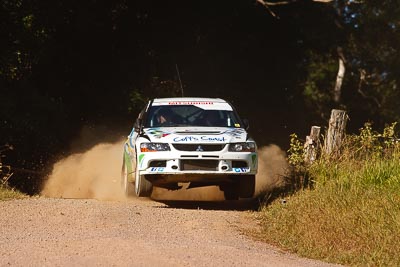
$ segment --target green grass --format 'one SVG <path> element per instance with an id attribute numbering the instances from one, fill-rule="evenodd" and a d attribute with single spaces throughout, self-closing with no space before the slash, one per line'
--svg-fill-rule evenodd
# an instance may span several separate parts
<path id="1" fill-rule="evenodd" d="M 0 185 L 0 201 L 5 200 L 20 198 L 21 198 L 25 197 L 26 196 L 22 193 L 14 189 L 9 187 L 9 186 L 4 185 Z"/>
<path id="2" fill-rule="evenodd" d="M 310 167 L 303 169 L 313 181 L 313 188 L 302 189 L 287 197 L 284 205 L 281 200 L 277 200 L 268 205 L 263 207 L 257 216 L 262 226 L 262 239 L 305 257 L 353 266 L 400 266 L 400 169 L 399 144 L 392 143 L 384 148 L 375 143 L 366 150 L 366 146 L 361 142 L 354 142 L 354 136 L 351 145 L 347 144 L 344 148 L 339 159 L 331 160 L 320 159 Z"/>

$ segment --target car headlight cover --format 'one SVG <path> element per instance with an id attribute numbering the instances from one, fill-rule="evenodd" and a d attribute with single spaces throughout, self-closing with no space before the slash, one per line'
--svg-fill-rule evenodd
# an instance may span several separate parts
<path id="1" fill-rule="evenodd" d="M 255 152 L 256 148 L 256 146 L 254 142 L 246 142 L 244 143 L 233 143 L 229 145 L 229 151 L 232 152 Z"/>
<path id="2" fill-rule="evenodd" d="M 170 151 L 170 147 L 169 144 L 163 143 L 142 143 L 140 146 L 140 151 L 143 152 L 149 152 L 166 151 Z"/>

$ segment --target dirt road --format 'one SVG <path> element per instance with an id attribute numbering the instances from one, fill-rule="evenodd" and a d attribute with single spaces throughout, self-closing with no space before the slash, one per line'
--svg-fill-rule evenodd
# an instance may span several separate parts
<path id="1" fill-rule="evenodd" d="M 89 199 L 67 199 L 31 198 L 27 199 L 0 202 L 0 266 L 106 266 L 330 266 L 323 263 L 301 258 L 281 252 L 261 242 L 254 241 L 241 232 L 250 221 L 250 212 L 233 210 L 231 205 L 220 203 L 186 202 L 162 203 L 146 199 L 132 199 L 124 201 L 101 201 Z"/>

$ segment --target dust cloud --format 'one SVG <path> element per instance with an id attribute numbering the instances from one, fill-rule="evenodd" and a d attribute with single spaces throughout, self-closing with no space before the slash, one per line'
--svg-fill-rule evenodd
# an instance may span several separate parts
<path id="1" fill-rule="evenodd" d="M 123 140 L 115 143 L 101 143 L 82 153 L 73 154 L 61 160 L 54 165 L 52 171 L 43 187 L 41 194 L 46 197 L 67 198 L 92 198 L 102 200 L 122 200 L 126 198 L 121 188 L 120 176 L 121 172 L 123 148 Z M 258 150 L 259 156 L 259 170 L 256 179 L 256 195 L 274 188 L 283 184 L 283 177 L 288 166 L 287 164 L 285 152 L 275 145 L 271 145 L 263 147 Z M 223 192 L 216 186 L 187 189 L 188 184 L 182 184 L 182 189 L 173 191 L 155 187 L 151 197 L 156 200 L 182 200 L 213 201 L 224 200 Z"/>
<path id="2" fill-rule="evenodd" d="M 287 173 L 289 167 L 288 163 L 286 159 L 286 153 L 279 146 L 275 145 L 268 145 L 270 146 L 265 146 L 258 149 L 258 173 L 256 177 L 256 190 L 255 195 L 258 195 L 264 192 L 269 191 L 275 188 L 283 186 L 285 182 L 284 178 Z"/>
<path id="3" fill-rule="evenodd" d="M 124 195 L 121 189 L 120 182 L 120 178 L 122 162 L 123 148 L 123 141 L 111 144 L 107 143 L 103 143 L 96 145 L 92 148 L 82 153 L 73 154 L 63 159 L 56 163 L 43 188 L 41 194 L 48 197 L 67 198 L 93 198 L 103 200 L 116 200 L 123 199 Z"/>

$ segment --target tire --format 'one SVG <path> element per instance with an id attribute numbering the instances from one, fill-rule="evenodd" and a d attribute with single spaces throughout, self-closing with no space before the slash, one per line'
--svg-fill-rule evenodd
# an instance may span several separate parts
<path id="1" fill-rule="evenodd" d="M 135 190 L 136 196 L 141 197 L 150 197 L 153 187 L 152 183 L 146 179 L 144 175 L 136 175 L 135 184 Z"/>
<path id="2" fill-rule="evenodd" d="M 238 200 L 239 198 L 239 192 L 238 183 L 234 182 L 236 183 L 229 184 L 224 186 L 223 187 L 224 196 L 225 200 Z"/>
<path id="3" fill-rule="evenodd" d="M 123 160 L 121 174 L 121 187 L 126 197 L 128 197 L 133 196 L 135 191 L 134 188 L 134 183 L 130 182 L 129 181 L 129 176 L 127 167 L 125 163 L 125 160 Z"/>
<path id="4" fill-rule="evenodd" d="M 239 182 L 239 196 L 242 198 L 251 198 L 254 196 L 255 190 L 255 175 L 244 175 L 246 176 L 241 176 Z"/>

